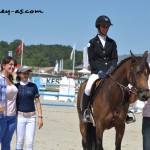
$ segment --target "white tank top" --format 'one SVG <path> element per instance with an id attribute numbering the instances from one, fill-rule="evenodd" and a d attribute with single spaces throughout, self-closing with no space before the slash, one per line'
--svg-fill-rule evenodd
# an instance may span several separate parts
<path id="1" fill-rule="evenodd" d="M 18 90 L 15 85 L 11 84 L 13 85 L 7 85 L 6 90 L 6 104 L 5 115 L 8 116 L 12 116 L 16 114 L 16 99 L 18 91 Z"/>

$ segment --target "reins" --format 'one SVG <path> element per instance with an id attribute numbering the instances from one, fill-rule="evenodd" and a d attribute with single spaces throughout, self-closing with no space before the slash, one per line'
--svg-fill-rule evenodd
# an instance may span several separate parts
<path id="1" fill-rule="evenodd" d="M 109 73 L 109 76 L 113 82 L 114 82 L 118 85 L 119 85 L 121 89 L 125 90 L 127 87 L 121 84 L 115 80 L 113 78 Z M 138 93 L 138 89 L 135 87 L 134 87 L 137 92 L 136 94 L 135 92 L 134 92 L 130 89 L 129 88 L 129 92 L 136 95 L 139 95 L 137 94 Z"/>

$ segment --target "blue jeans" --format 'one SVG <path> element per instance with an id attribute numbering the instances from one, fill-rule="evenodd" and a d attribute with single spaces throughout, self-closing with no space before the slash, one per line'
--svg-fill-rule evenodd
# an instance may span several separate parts
<path id="1" fill-rule="evenodd" d="M 1 150 L 10 150 L 10 146 L 13 134 L 16 128 L 17 123 L 17 119 L 16 115 L 14 116 L 8 116 L 1 118 L 0 119 L 0 136 Z"/>
<path id="2" fill-rule="evenodd" d="M 143 150 L 150 150 L 150 117 L 143 117 L 142 128 L 143 142 Z"/>

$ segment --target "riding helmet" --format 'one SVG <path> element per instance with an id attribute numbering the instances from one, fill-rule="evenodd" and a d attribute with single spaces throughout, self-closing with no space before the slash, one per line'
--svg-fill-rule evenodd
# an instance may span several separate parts
<path id="1" fill-rule="evenodd" d="M 99 16 L 96 20 L 95 25 L 96 28 L 99 28 L 100 25 L 110 26 L 113 25 L 110 20 L 109 17 L 105 16 L 106 15 L 101 15 L 103 16 Z"/>

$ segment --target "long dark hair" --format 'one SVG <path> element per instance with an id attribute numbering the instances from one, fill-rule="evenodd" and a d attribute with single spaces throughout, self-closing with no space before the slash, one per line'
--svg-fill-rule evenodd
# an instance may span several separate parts
<path id="1" fill-rule="evenodd" d="M 1 73 L 3 70 L 3 65 L 9 64 L 11 61 L 14 61 L 14 66 L 17 66 L 17 60 L 14 58 L 10 56 L 8 56 L 4 58 L 1 64 Z M 11 75 L 9 75 L 10 80 L 12 81 L 13 80 L 13 76 Z"/>
<path id="2" fill-rule="evenodd" d="M 4 58 L 1 64 L 1 71 L 3 71 L 3 65 L 8 64 L 12 61 L 14 61 L 14 66 L 17 66 L 17 60 L 15 58 L 8 56 Z"/>

